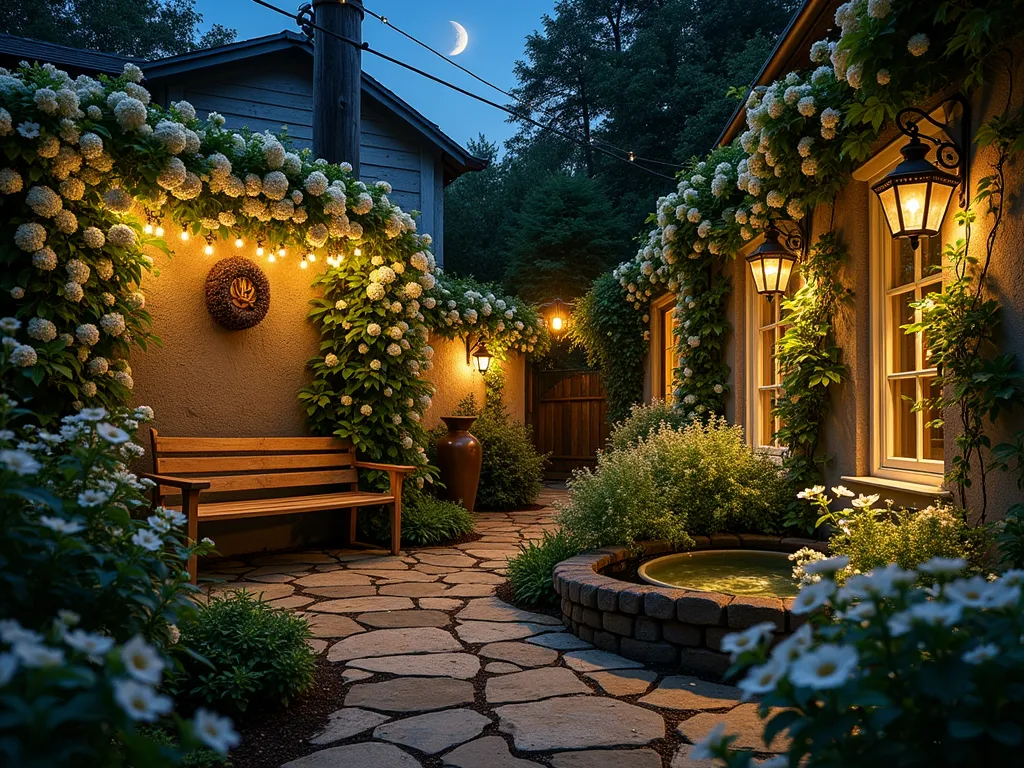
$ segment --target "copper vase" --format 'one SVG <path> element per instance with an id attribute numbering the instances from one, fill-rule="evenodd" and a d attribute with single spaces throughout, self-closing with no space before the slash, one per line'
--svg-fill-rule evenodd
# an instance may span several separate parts
<path id="1" fill-rule="evenodd" d="M 440 480 L 445 486 L 443 498 L 460 504 L 469 511 L 473 511 L 479 483 L 482 463 L 482 446 L 479 440 L 468 431 L 477 416 L 451 416 L 441 418 L 449 431 L 437 442 L 437 462 L 440 472 Z"/>

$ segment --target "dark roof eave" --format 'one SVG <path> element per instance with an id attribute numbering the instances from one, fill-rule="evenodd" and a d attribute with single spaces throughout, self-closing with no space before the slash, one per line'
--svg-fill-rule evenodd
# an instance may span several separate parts
<path id="1" fill-rule="evenodd" d="M 769 84 L 780 76 L 783 70 L 800 51 L 808 36 L 818 29 L 822 17 L 830 8 L 835 0 L 805 0 L 804 4 L 793 17 L 779 39 L 772 53 L 763 66 L 748 90 L 746 95 L 715 142 L 715 147 L 730 144 L 741 131 L 745 121 L 746 99 L 755 87 Z"/>

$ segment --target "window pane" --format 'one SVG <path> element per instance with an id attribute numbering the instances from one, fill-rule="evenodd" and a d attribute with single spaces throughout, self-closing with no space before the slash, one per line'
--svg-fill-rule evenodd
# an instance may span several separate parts
<path id="1" fill-rule="evenodd" d="M 774 351 L 774 330 L 769 330 L 760 334 L 761 344 L 761 363 L 759 381 L 759 386 L 766 386 L 774 384 L 775 374 Z"/>
<path id="2" fill-rule="evenodd" d="M 759 392 L 759 401 L 760 411 L 759 415 L 760 433 L 758 437 L 760 445 L 773 445 L 774 420 L 772 416 L 772 401 L 774 394 L 773 390 L 763 390 Z"/>
<path id="3" fill-rule="evenodd" d="M 893 416 L 892 449 L 894 456 L 904 458 L 917 459 L 917 415 L 911 410 L 916 398 L 916 379 L 901 379 L 890 382 L 891 407 Z"/>
<path id="4" fill-rule="evenodd" d="M 923 238 L 922 239 L 921 245 L 922 269 L 921 275 L 922 279 L 937 275 L 941 268 L 942 264 L 942 239 L 940 236 Z"/>
<path id="5" fill-rule="evenodd" d="M 930 406 L 923 410 L 924 438 L 924 459 L 942 461 L 944 457 L 944 432 L 942 426 L 931 427 L 928 423 L 941 417 L 940 411 Z M 934 377 L 922 379 L 922 391 L 930 398 L 937 398 L 941 393 L 941 388 L 936 385 Z"/>
<path id="6" fill-rule="evenodd" d="M 899 287 L 913 282 L 915 277 L 915 254 L 909 240 L 905 238 L 892 240 L 892 270 L 890 287 Z"/>
<path id="7" fill-rule="evenodd" d="M 767 296 L 758 296 L 760 311 L 760 319 L 759 324 L 761 328 L 772 324 L 776 321 L 776 306 L 777 302 L 768 300 Z"/>
<path id="8" fill-rule="evenodd" d="M 916 334 L 907 334 L 900 326 L 904 324 L 914 322 L 915 312 L 911 305 L 915 295 L 913 291 L 909 291 L 890 297 L 891 307 L 890 327 L 892 350 L 892 372 L 896 373 L 917 370 L 916 357 Z"/>

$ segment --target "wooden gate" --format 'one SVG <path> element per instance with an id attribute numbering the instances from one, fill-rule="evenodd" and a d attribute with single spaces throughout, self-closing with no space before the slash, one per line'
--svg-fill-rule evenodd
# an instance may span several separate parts
<path id="1" fill-rule="evenodd" d="M 563 479 L 569 477 L 574 469 L 586 466 L 596 466 L 596 450 L 604 447 L 608 434 L 606 419 L 606 397 L 600 373 L 595 371 L 557 371 L 535 371 L 530 378 L 531 385 L 529 403 L 534 442 L 539 452 L 551 454 L 546 474 L 551 479 Z"/>

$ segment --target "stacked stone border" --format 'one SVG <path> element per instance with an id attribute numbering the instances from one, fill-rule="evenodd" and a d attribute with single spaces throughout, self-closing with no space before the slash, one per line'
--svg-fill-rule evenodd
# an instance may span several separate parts
<path id="1" fill-rule="evenodd" d="M 735 596 L 720 593 L 632 583 L 613 577 L 647 558 L 677 551 L 669 542 L 651 541 L 633 547 L 605 547 L 562 561 L 554 570 L 553 587 L 560 597 L 563 622 L 575 635 L 597 647 L 644 663 L 679 666 L 693 673 L 719 676 L 729 667 L 729 656 L 720 650 L 723 636 L 762 622 L 774 623 L 778 640 L 795 631 L 802 622 L 802 617 L 791 614 L 793 599 Z M 793 553 L 804 546 L 826 552 L 826 543 L 806 539 L 757 535 L 717 534 L 693 537 L 696 545 L 689 551 L 716 549 L 751 549 Z"/>

